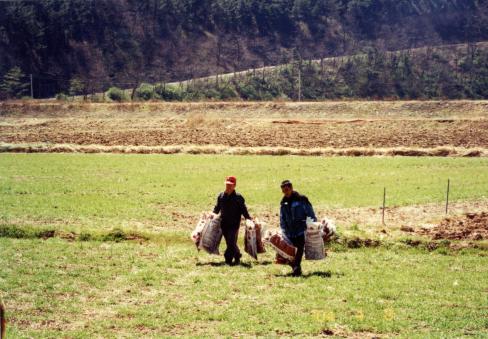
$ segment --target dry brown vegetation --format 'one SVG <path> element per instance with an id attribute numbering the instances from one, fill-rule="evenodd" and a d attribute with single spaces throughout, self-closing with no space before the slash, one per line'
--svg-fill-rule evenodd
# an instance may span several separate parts
<path id="1" fill-rule="evenodd" d="M 206 146 L 190 145 L 154 146 L 113 146 L 39 143 L 27 144 L 12 144 L 0 142 L 0 153 L 114 153 L 137 154 L 176 154 L 180 153 L 189 154 L 216 154 L 239 155 L 264 155 L 283 156 L 287 155 L 310 156 L 427 156 L 450 157 L 484 157 L 488 156 L 488 150 L 477 148 L 470 149 L 457 147 L 445 148 L 441 147 L 433 148 L 346 148 L 342 149 L 326 148 L 299 149 L 295 148 L 279 147 L 233 147 L 210 145 Z"/>

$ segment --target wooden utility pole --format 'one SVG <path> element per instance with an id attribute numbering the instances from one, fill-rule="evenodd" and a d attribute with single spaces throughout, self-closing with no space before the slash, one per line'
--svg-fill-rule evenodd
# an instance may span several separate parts
<path id="1" fill-rule="evenodd" d="M 301 99 L 301 71 L 300 66 L 302 65 L 299 65 L 298 70 L 298 100 L 300 103 Z"/>
<path id="2" fill-rule="evenodd" d="M 34 99 L 33 83 L 33 76 L 34 75 L 30 74 L 30 86 L 31 98 Z"/>

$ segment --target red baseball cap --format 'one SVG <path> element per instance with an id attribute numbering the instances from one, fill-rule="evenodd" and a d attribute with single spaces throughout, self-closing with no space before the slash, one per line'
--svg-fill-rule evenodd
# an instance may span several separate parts
<path id="1" fill-rule="evenodd" d="M 226 176 L 226 180 L 225 183 L 227 184 L 231 184 L 236 185 L 236 177 L 234 176 L 228 176 L 227 178 Z"/>

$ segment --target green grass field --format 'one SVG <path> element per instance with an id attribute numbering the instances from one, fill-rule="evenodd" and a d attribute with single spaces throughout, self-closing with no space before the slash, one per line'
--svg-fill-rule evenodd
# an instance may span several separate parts
<path id="1" fill-rule="evenodd" d="M 223 181 L 226 175 L 237 175 L 238 189 L 245 197 L 250 210 L 257 215 L 264 211 L 278 212 L 281 195 L 279 184 L 284 179 L 291 179 L 295 184 L 295 188 L 309 197 L 316 209 L 338 207 L 381 206 L 384 186 L 388 191 L 388 207 L 444 201 L 447 179 L 452 179 L 451 201 L 488 197 L 488 159 L 480 158 L 355 158 L 339 157 L 333 158 L 305 157 L 173 155 L 140 155 L 12 154 L 1 154 L 0 159 L 0 204 L 5 207 L 0 211 L 0 221 L 6 223 L 14 221 L 18 224 L 40 224 L 77 230 L 114 228 L 163 231 L 167 230 L 192 229 L 197 214 L 214 206 L 217 193 L 223 189 Z"/>
<path id="2" fill-rule="evenodd" d="M 318 211 L 324 208 L 377 206 L 381 204 L 383 186 L 387 187 L 389 204 L 397 206 L 443 201 L 447 177 L 452 181 L 451 199 L 470 201 L 488 196 L 488 159 L 439 158 L 338 158 L 246 156 L 153 155 L 1 154 L 0 159 L 0 244 L 0 293 L 8 309 L 8 336 L 14 338 L 35 337 L 167 337 L 175 335 L 194 336 L 307 336 L 326 335 L 362 337 L 488 337 L 488 254 L 486 250 L 473 248 L 460 251 L 428 251 L 398 243 L 372 248 L 351 249 L 333 244 L 325 262 L 304 261 L 304 278 L 288 277 L 289 268 L 272 264 L 273 254 L 268 252 L 255 263 L 248 255 L 240 267 L 222 266 L 223 258 L 197 252 L 188 237 L 200 212 L 212 207 L 217 193 L 222 189 L 224 176 L 230 174 L 238 176 L 238 190 L 243 193 L 253 215 L 277 212 L 280 197 L 279 182 L 286 178 L 294 180 L 297 189 L 308 195 Z M 53 229 L 57 231 L 93 234 L 109 232 L 115 228 L 145 234 L 150 239 L 143 241 L 72 241 L 56 237 L 45 240 L 33 238 L 18 239 L 9 230 Z"/>

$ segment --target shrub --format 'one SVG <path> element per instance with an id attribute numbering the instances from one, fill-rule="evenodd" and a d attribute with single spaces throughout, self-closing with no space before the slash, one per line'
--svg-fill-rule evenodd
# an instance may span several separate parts
<path id="1" fill-rule="evenodd" d="M 18 227 L 13 225 L 0 225 L 0 237 L 12 238 L 16 238 L 20 239 L 25 238 L 35 238 L 36 236 L 34 233 Z"/>
<path id="2" fill-rule="evenodd" d="M 244 82 L 240 84 L 237 88 L 240 97 L 247 100 L 271 100 L 281 95 L 281 91 L 277 85 L 262 79 L 258 77 L 250 77 Z"/>
<path id="3" fill-rule="evenodd" d="M 219 88 L 219 94 L 220 98 L 218 99 L 230 99 L 235 98 L 239 96 L 236 91 L 232 86 L 228 85 L 224 86 Z"/>
<path id="4" fill-rule="evenodd" d="M 117 87 L 112 87 L 107 91 L 107 95 L 111 100 L 119 102 L 123 101 L 127 99 L 127 97 L 124 91 L 121 89 Z"/>
<path id="5" fill-rule="evenodd" d="M 127 236 L 125 232 L 120 229 L 114 229 L 107 234 L 102 237 L 102 240 L 105 241 L 112 241 L 119 242 L 127 239 Z"/>
<path id="6" fill-rule="evenodd" d="M 204 93 L 205 98 L 210 99 L 217 99 L 217 100 L 221 98 L 220 93 L 220 92 L 213 88 L 209 88 L 205 90 Z"/>
<path id="7" fill-rule="evenodd" d="M 56 100 L 61 101 L 68 101 L 69 97 L 64 93 L 58 93 L 56 96 Z"/>
<path id="8" fill-rule="evenodd" d="M 139 86 L 136 90 L 135 94 L 136 98 L 138 98 L 146 101 L 155 98 L 155 87 L 149 84 L 144 83 Z"/>
<path id="9" fill-rule="evenodd" d="M 103 95 L 98 94 L 94 94 L 89 96 L 89 101 L 95 103 L 100 103 L 105 102 Z"/>
<path id="10" fill-rule="evenodd" d="M 88 241 L 92 240 L 93 237 L 92 236 L 90 233 L 82 232 L 81 232 L 79 236 L 79 241 Z"/>
<path id="11" fill-rule="evenodd" d="M 190 88 L 186 90 L 184 94 L 184 100 L 189 101 L 196 101 L 201 100 L 205 98 L 202 88 Z"/>
<path id="12" fill-rule="evenodd" d="M 164 87 L 160 85 L 155 88 L 155 93 L 162 99 L 166 101 L 179 101 L 183 99 L 183 93 L 178 89 L 174 87 Z"/>

